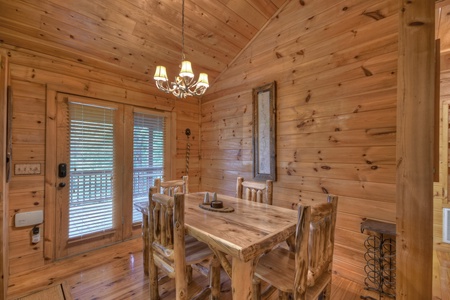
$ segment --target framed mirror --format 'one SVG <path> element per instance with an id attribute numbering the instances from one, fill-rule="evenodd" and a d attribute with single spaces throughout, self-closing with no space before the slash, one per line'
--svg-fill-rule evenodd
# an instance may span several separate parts
<path id="1" fill-rule="evenodd" d="M 253 162 L 253 174 L 254 180 L 258 180 L 262 181 L 267 180 L 276 180 L 276 136 L 276 81 L 253 89 Z"/>

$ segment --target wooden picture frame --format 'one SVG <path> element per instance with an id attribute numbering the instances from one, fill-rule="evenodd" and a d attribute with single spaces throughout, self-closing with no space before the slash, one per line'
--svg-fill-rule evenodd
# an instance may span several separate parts
<path id="1" fill-rule="evenodd" d="M 267 180 L 276 180 L 276 81 L 270 83 L 253 89 L 253 142 L 253 174 L 254 180 L 264 181 Z"/>

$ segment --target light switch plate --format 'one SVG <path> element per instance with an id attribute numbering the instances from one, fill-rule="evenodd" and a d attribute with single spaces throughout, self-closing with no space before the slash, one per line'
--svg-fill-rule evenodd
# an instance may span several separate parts
<path id="1" fill-rule="evenodd" d="M 41 172 L 40 164 L 39 163 L 37 164 L 15 164 L 14 167 L 15 167 L 14 172 L 15 175 L 33 175 L 40 174 Z"/>

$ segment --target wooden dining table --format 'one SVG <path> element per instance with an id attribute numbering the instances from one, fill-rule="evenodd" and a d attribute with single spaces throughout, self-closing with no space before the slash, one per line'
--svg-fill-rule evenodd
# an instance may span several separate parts
<path id="1" fill-rule="evenodd" d="M 185 194 L 185 223 L 186 233 L 209 245 L 220 261 L 223 268 L 231 278 L 232 290 L 232 297 L 236 300 L 252 299 L 252 287 L 254 268 L 259 257 L 264 253 L 294 234 L 298 215 L 295 210 L 259 203 L 219 194 L 216 199 L 222 202 L 225 209 L 214 211 L 200 207 L 203 201 L 206 192 Z M 146 210 L 140 205 L 141 209 L 136 205 L 137 209 L 146 214 Z M 143 224 L 145 242 L 145 229 Z"/>

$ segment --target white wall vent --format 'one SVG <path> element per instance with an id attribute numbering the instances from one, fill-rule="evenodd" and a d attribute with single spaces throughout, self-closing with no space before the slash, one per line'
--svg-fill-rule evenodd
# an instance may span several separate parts
<path id="1" fill-rule="evenodd" d="M 443 242 L 448 243 L 450 243 L 450 208 L 444 208 L 443 211 Z"/>

